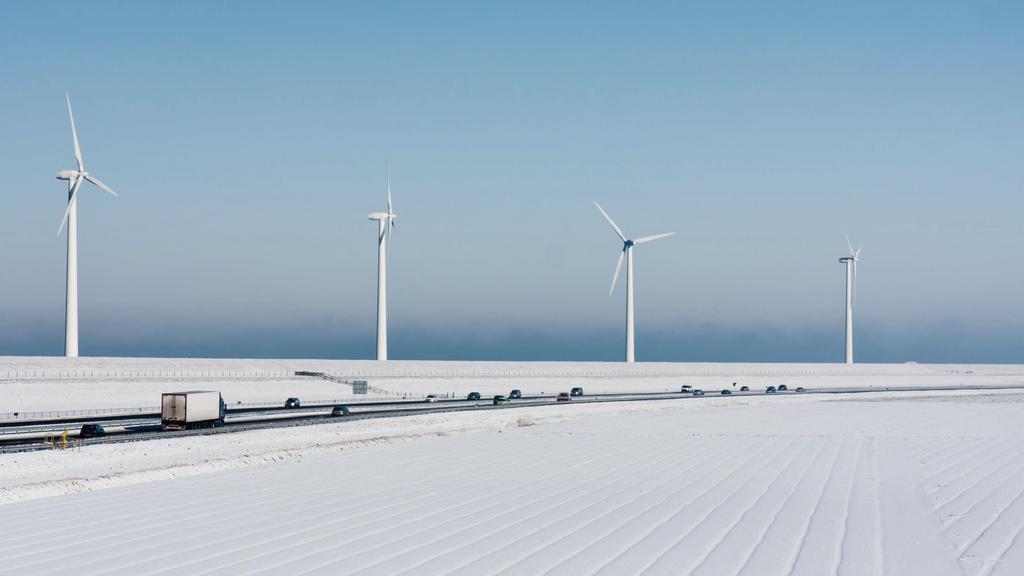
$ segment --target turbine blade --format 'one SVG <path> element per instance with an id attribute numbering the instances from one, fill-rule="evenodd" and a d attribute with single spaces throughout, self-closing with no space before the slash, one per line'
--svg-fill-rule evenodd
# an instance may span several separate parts
<path id="1" fill-rule="evenodd" d="M 387 191 L 387 210 L 388 214 L 392 214 L 392 201 L 390 181 L 389 170 L 387 156 L 385 158 L 386 181 Z"/>
<path id="2" fill-rule="evenodd" d="M 65 212 L 57 233 L 58 237 L 61 234 L 68 219 L 69 218 L 70 210 L 75 200 L 83 178 L 76 178 L 72 188 L 71 195 Z"/>
<path id="3" fill-rule="evenodd" d="M 623 232 L 600 206 L 596 201 L 594 203 L 597 208 L 623 242 L 627 240 Z"/>
<path id="4" fill-rule="evenodd" d="M 90 174 L 85 176 L 85 179 L 97 186 L 103 190 L 109 193 L 115 197 L 119 197 L 119 195 L 114 191 L 102 182 Z"/>
<path id="5" fill-rule="evenodd" d="M 66 97 L 70 120 L 72 132 L 75 156 L 78 164 L 78 171 L 84 171 L 84 165 L 81 153 L 71 105 L 69 94 L 66 93 Z"/>
<path id="6" fill-rule="evenodd" d="M 620 253 L 614 274 L 613 279 L 609 293 L 610 296 L 614 291 L 616 285 L 617 279 L 620 273 L 621 268 L 625 254 L 625 247 Z"/>
<path id="7" fill-rule="evenodd" d="M 854 254 L 854 258 L 855 260 L 859 260 L 860 256 L 859 256 L 861 251 L 863 247 L 863 245 L 861 245 L 856 251 Z"/>
<path id="8" fill-rule="evenodd" d="M 844 230 L 844 235 L 846 239 L 848 246 L 849 252 L 851 256 L 854 256 L 854 251 L 852 247 L 852 243 L 851 243 L 848 235 Z"/>
<path id="9" fill-rule="evenodd" d="M 642 244 L 656 240 L 674 235 L 674 232 L 668 232 L 670 233 L 665 233 L 648 236 L 644 237 L 634 240 L 634 244 Z"/>

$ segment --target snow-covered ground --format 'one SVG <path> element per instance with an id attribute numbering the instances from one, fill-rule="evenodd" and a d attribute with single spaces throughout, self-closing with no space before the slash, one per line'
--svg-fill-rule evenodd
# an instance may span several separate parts
<path id="1" fill-rule="evenodd" d="M 819 364 L 667 363 L 508 362 L 480 362 L 292 360 L 173 359 L 0 357 L 0 418 L 15 412 L 79 410 L 115 408 L 156 408 L 161 393 L 189 389 L 220 390 L 228 403 L 279 402 L 294 395 L 308 401 L 352 398 L 350 386 L 294 375 L 295 370 L 325 372 L 345 378 L 369 380 L 369 384 L 399 395 L 448 394 L 461 397 L 473 390 L 490 396 L 518 388 L 528 394 L 541 393 L 551 394 L 581 385 L 590 393 L 677 390 L 684 383 L 710 390 L 731 387 L 733 382 L 758 387 L 783 383 L 810 388 L 857 386 L 877 387 L 1024 384 L 1024 365 Z"/>
<path id="2" fill-rule="evenodd" d="M 76 452 L 0 456 L 0 493 L 20 499 L 57 493 L 67 494 L 0 505 L 0 574 L 690 574 L 1024 574 L 1024 422 L 1020 392 L 911 392 L 878 394 L 721 398 L 608 405 L 557 406 L 463 414 L 417 416 L 388 422 L 357 422 L 86 448 Z"/>

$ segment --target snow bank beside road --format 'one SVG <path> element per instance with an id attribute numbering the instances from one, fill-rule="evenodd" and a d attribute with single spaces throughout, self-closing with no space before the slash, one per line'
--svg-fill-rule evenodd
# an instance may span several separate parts
<path id="1" fill-rule="evenodd" d="M 816 364 L 670 363 L 532 362 L 483 362 L 298 360 L 78 358 L 0 357 L 0 413 L 61 410 L 156 407 L 162 392 L 196 389 L 219 390 L 228 402 L 282 402 L 295 395 L 308 402 L 352 398 L 350 386 L 313 378 L 292 376 L 295 371 L 321 371 L 347 378 L 368 380 L 370 384 L 399 394 L 422 396 L 430 393 L 463 396 L 473 390 L 485 395 L 506 394 L 515 387 L 527 394 L 554 394 L 580 385 L 589 393 L 616 392 L 673 391 L 687 384 L 710 391 L 732 387 L 733 382 L 756 389 L 784 383 L 808 388 L 978 385 L 983 384 L 1024 384 L 1024 365 Z"/>

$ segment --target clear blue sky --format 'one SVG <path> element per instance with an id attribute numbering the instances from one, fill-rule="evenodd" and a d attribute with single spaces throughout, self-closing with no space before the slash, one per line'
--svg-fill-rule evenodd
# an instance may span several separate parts
<path id="1" fill-rule="evenodd" d="M 392 358 L 621 359 L 625 294 L 607 295 L 619 243 L 590 203 L 597 199 L 631 236 L 676 230 L 678 234 L 637 249 L 637 355 L 640 360 L 841 361 L 845 231 L 865 246 L 858 290 L 858 357 L 866 361 L 1024 361 L 1024 275 L 1017 261 L 1024 243 L 1024 5 L 1018 2 L 624 3 L 483 3 L 8 2 L 0 6 L 0 169 L 0 354 L 61 354 L 63 341 L 65 239 L 55 235 L 66 200 L 65 186 L 52 175 L 74 163 L 63 93 L 71 91 L 87 168 L 123 195 L 119 199 L 85 188 L 79 209 L 82 354 L 90 355 L 300 356 L 366 358 L 374 354 L 375 226 L 365 215 L 383 208 L 383 157 L 389 154 L 399 227 L 390 252 Z"/>

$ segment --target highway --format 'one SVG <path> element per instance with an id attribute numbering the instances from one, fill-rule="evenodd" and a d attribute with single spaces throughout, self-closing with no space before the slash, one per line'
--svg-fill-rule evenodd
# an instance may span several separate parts
<path id="1" fill-rule="evenodd" d="M 768 394 L 761 387 L 744 392 L 730 387 L 731 395 L 722 395 L 722 389 L 704 389 L 705 396 L 695 396 L 690 392 L 648 392 L 597 394 L 573 397 L 570 402 L 558 402 L 555 395 L 525 396 L 503 405 L 492 405 L 492 398 L 477 400 L 455 399 L 439 399 L 433 402 L 418 400 L 310 404 L 298 408 L 266 407 L 229 408 L 222 427 L 187 430 L 162 430 L 158 413 L 149 414 L 113 415 L 90 418 L 77 417 L 61 420 L 0 422 L 0 453 L 24 452 L 51 448 L 53 439 L 59 438 L 66 428 L 68 438 L 76 439 L 82 422 L 103 424 L 105 435 L 80 439 L 81 445 L 129 442 L 161 438 L 215 434 L 370 419 L 409 416 L 418 414 L 510 409 L 569 404 L 648 401 L 756 396 L 780 398 L 797 395 L 826 394 L 844 395 L 849 394 L 897 392 L 934 392 L 1024 389 L 1024 385 L 993 384 L 970 386 L 890 387 L 880 388 L 854 387 L 811 389 L 798 393 L 794 389 Z M 331 417 L 333 407 L 345 405 L 350 411 L 349 416 Z"/>

